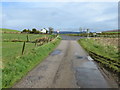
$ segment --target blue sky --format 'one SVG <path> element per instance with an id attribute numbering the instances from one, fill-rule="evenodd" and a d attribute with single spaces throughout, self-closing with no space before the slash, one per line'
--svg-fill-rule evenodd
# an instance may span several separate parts
<path id="1" fill-rule="evenodd" d="M 86 28 L 90 28 L 91 31 L 100 31 L 116 29 L 118 28 L 118 3 L 116 2 L 2 2 L 2 22 L 3 28 L 7 28 L 19 30 L 23 30 L 24 28 L 29 29 L 35 28 L 39 29 L 43 28 L 52 27 L 56 30 L 59 29 L 65 31 L 65 30 L 72 31 L 78 31 L 79 27 Z"/>

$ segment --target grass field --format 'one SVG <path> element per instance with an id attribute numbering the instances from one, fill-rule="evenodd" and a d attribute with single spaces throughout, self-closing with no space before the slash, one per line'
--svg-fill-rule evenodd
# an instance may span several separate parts
<path id="1" fill-rule="evenodd" d="M 109 37 L 107 41 L 107 38 L 101 38 L 101 39 L 100 41 L 100 37 L 97 41 L 96 38 L 83 38 L 85 39 L 81 39 L 78 41 L 82 47 L 86 50 L 93 59 L 100 64 L 100 66 L 104 67 L 105 68 L 109 71 L 112 72 L 113 76 L 114 74 L 117 79 L 116 80 L 120 85 L 119 79 L 120 81 L 120 68 L 119 70 L 120 66 L 120 53 L 119 48 L 117 44 L 118 44 L 118 41 L 116 41 L 116 38 L 111 38 L 111 41 Z M 115 39 L 115 43 L 114 41 Z"/>
<path id="2" fill-rule="evenodd" d="M 2 51 L 3 55 L 2 56 L 2 60 L 4 64 L 9 64 L 7 63 L 12 62 L 18 58 L 20 58 L 18 57 L 22 55 L 22 52 L 23 42 L 3 42 L 2 45 Z M 35 44 L 33 43 L 26 43 L 24 54 L 28 54 L 35 46 Z"/>
<path id="3" fill-rule="evenodd" d="M 73 36 L 77 36 L 88 37 L 86 36 L 93 37 L 100 37 L 113 38 L 118 38 L 120 36 L 120 32 L 105 32 L 101 33 L 95 33 L 97 34 L 93 33 L 88 33 L 90 34 L 86 33 L 74 34 L 64 34 L 66 35 Z"/>
<path id="4" fill-rule="evenodd" d="M 117 32 L 118 31 L 114 32 L 104 32 L 107 33 L 120 33 L 119 31 Z"/>
<path id="5" fill-rule="evenodd" d="M 9 29 L 1 28 L 0 27 L 0 31 L 5 32 L 19 32 L 21 31 Z"/>
<path id="6" fill-rule="evenodd" d="M 37 34 L 20 34 L 8 33 L 3 33 L 2 36 L 2 40 L 5 41 L 18 40 L 27 41 L 27 35 L 28 35 L 29 41 L 32 41 L 36 39 L 36 38 L 45 37 L 45 35 Z"/>
<path id="7" fill-rule="evenodd" d="M 48 35 L 33 34 L 20 34 L 8 33 L 3 33 L 2 36 L 2 41 L 3 39 L 2 46 L 2 50 L 3 56 L 2 54 L 2 59 L 4 63 L 4 64 L 10 61 L 12 61 L 19 57 L 22 53 L 23 42 L 11 42 L 11 40 L 18 40 L 27 41 L 27 35 L 29 36 L 29 41 L 32 41 L 38 38 L 44 37 L 47 36 L 48 38 Z M 24 53 L 27 54 L 29 52 L 30 52 L 31 49 L 35 48 L 35 44 L 33 43 L 26 43 L 25 49 Z M 3 42 L 5 41 L 10 41 L 8 42 Z"/>

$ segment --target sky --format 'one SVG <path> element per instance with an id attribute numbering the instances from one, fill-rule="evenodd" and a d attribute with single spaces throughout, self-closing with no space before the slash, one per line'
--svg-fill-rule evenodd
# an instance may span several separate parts
<path id="1" fill-rule="evenodd" d="M 88 28 L 92 31 L 101 31 L 117 29 L 118 27 L 118 2 L 1 2 L 2 4 L 2 12 L 0 12 L 0 15 L 2 15 L 2 28 L 14 29 L 19 30 L 36 28 L 38 29 L 52 27 L 55 29 L 53 30 L 70 31 L 79 31 L 79 28 L 87 29 Z"/>

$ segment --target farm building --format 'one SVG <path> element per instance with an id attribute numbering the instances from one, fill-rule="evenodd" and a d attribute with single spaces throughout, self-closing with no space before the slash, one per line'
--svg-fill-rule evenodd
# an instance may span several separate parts
<path id="1" fill-rule="evenodd" d="M 40 32 L 44 33 L 48 33 L 46 32 L 49 31 L 48 29 L 44 28 L 43 29 L 42 28 Z"/>

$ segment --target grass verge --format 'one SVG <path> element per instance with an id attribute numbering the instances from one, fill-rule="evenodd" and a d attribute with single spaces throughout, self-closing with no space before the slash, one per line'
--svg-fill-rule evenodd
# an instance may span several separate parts
<path id="1" fill-rule="evenodd" d="M 83 49 L 84 47 L 87 51 L 91 51 L 99 55 L 104 56 L 108 58 L 113 59 L 117 61 L 118 61 L 119 57 L 119 53 L 118 48 L 117 50 L 114 46 L 110 45 L 106 45 L 106 46 L 102 44 L 95 41 L 94 39 L 90 38 L 89 39 L 85 38 L 86 39 L 81 39 L 77 42 L 79 42 L 82 47 L 83 45 Z"/>
<path id="2" fill-rule="evenodd" d="M 60 38 L 56 38 L 55 40 L 44 45 L 34 48 L 29 54 L 25 55 L 22 56 L 12 62 L 9 62 L 6 66 L 2 71 L 2 88 L 8 88 L 12 87 L 15 83 L 15 82 L 19 80 L 24 76 L 34 67 L 47 57 L 52 50 L 60 43 Z"/>

